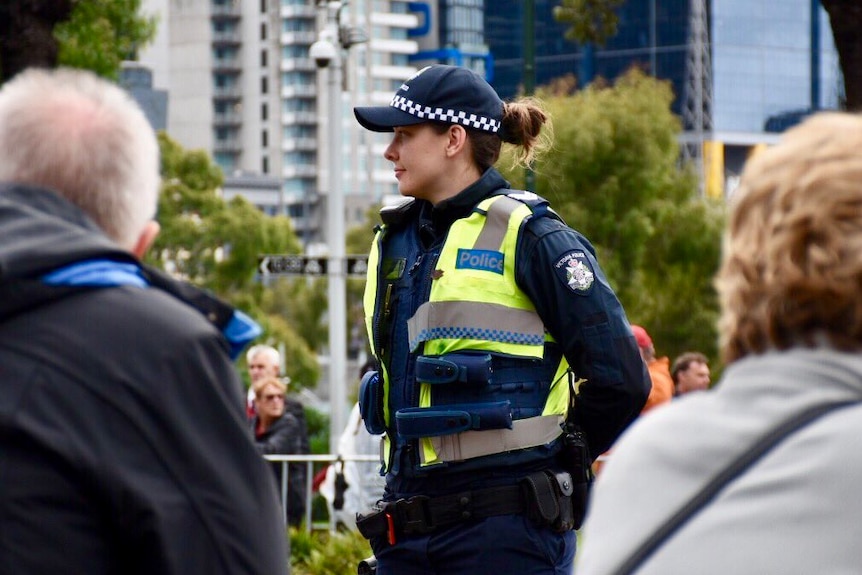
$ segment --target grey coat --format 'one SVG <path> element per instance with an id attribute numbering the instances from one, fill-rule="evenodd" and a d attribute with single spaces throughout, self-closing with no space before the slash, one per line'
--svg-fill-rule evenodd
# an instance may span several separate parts
<path id="1" fill-rule="evenodd" d="M 758 438 L 796 412 L 825 402 L 862 401 L 862 355 L 823 349 L 797 349 L 746 358 L 731 365 L 715 390 L 687 395 L 641 418 L 618 442 L 595 487 L 576 564 L 576 575 L 610 574 L 645 539 L 742 451 L 750 448 Z M 711 574 L 833 574 L 862 572 L 862 547 L 858 540 L 858 523 L 862 513 L 862 450 L 858 449 L 862 431 L 862 403 L 832 411 L 793 433 L 732 481 L 722 492 L 667 540 L 637 570 L 638 575 Z"/>

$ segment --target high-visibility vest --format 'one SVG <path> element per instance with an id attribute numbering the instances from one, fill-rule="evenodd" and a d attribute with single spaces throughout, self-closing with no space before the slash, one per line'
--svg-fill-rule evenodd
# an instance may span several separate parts
<path id="1" fill-rule="evenodd" d="M 408 322 L 409 344 L 412 351 L 421 350 L 421 358 L 453 358 L 456 364 L 460 353 L 485 353 L 514 367 L 509 397 L 499 391 L 483 399 L 489 402 L 508 399 L 513 407 L 511 428 L 461 431 L 454 434 L 437 433 L 418 438 L 420 463 L 424 466 L 476 458 L 550 443 L 560 435 L 560 424 L 565 416 L 569 398 L 566 361 L 562 357 L 555 366 L 547 365 L 544 357 L 546 340 L 551 340 L 531 301 L 515 281 L 516 252 L 519 231 L 534 210 L 514 193 L 492 196 L 480 202 L 470 215 L 454 222 L 448 233 L 436 264 L 428 301 L 422 304 Z M 419 416 L 458 402 L 463 392 L 456 383 L 439 384 L 419 381 L 418 408 L 425 411 L 410 410 Z M 380 253 L 376 240 L 369 257 L 369 276 L 364 299 L 369 340 L 374 347 L 374 313 L 377 306 Z M 388 413 L 388 376 L 383 365 L 384 411 L 387 427 L 394 428 L 393 414 Z M 537 386 L 532 394 L 516 389 L 517 382 L 539 377 L 544 380 L 526 383 Z"/>

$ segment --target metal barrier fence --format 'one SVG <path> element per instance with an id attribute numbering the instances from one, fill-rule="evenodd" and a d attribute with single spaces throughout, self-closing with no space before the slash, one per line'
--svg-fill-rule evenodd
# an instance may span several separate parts
<path id="1" fill-rule="evenodd" d="M 314 467 L 314 463 L 326 463 L 330 464 L 341 461 L 380 462 L 380 454 L 370 455 L 345 455 L 341 456 L 332 454 L 296 454 L 294 455 L 265 455 L 265 459 L 271 462 L 281 464 L 281 483 L 280 488 L 283 517 L 287 520 L 288 502 L 288 488 L 289 470 L 288 463 L 305 463 L 306 469 L 305 494 L 305 528 L 308 533 L 314 528 L 312 521 L 312 510 Z M 328 528 L 331 532 L 335 530 L 335 520 L 330 513 Z"/>

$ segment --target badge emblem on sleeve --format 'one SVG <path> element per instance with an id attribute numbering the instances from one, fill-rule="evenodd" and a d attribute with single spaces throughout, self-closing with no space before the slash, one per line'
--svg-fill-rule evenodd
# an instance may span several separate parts
<path id="1" fill-rule="evenodd" d="M 590 263 L 585 253 L 579 249 L 566 254 L 562 257 L 554 264 L 558 277 L 573 291 L 580 294 L 587 294 L 590 290 L 594 282 L 595 276 Z"/>

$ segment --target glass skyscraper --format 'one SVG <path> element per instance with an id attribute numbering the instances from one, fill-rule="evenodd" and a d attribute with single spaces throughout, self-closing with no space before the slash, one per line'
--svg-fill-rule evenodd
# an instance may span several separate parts
<path id="1" fill-rule="evenodd" d="M 619 9 L 618 33 L 603 46 L 584 46 L 564 38 L 568 25 L 556 22 L 553 17 L 553 8 L 560 3 L 556 0 L 534 0 L 535 21 L 533 35 L 535 47 L 535 69 L 536 85 L 546 84 L 553 80 L 570 74 L 576 77 L 578 86 L 583 86 L 600 77 L 611 81 L 632 66 L 637 66 L 650 74 L 671 81 L 677 96 L 681 96 L 685 80 L 686 45 L 688 26 L 688 0 L 628 0 Z M 523 88 L 524 0 L 486 0 L 485 15 L 487 41 L 494 60 L 493 84 L 503 99 L 514 97 Z M 679 98 L 674 106 L 679 113 Z"/>
<path id="2" fill-rule="evenodd" d="M 791 122 L 810 109 L 833 109 L 838 107 L 841 90 L 841 77 L 828 18 L 817 0 L 785 0 L 781 2 L 766 0 L 713 0 L 711 33 L 713 88 L 713 123 L 717 132 L 760 132 L 766 129 L 767 122 L 789 116 Z M 788 122 L 773 122 L 776 131 L 787 126 Z M 812 29 L 812 13 L 816 21 Z"/>
<path id="3" fill-rule="evenodd" d="M 828 18 L 817 0 L 710 0 L 707 4 L 712 76 L 712 125 L 715 132 L 764 132 L 767 121 L 812 108 L 836 108 L 839 103 L 841 80 Z M 689 71 L 687 65 L 691 4 L 689 0 L 627 0 L 618 10 L 618 33 L 603 46 L 584 46 L 565 39 L 566 24 L 555 22 L 552 11 L 558 0 L 534 0 L 535 25 L 534 30 L 536 86 L 569 74 L 575 75 L 579 87 L 598 77 L 612 80 L 630 67 L 636 66 L 657 77 L 671 81 L 677 98 L 673 107 L 679 115 Z M 494 61 L 493 84 L 502 98 L 512 98 L 523 86 L 524 0 L 485 0 L 486 38 Z M 817 15 L 817 25 L 812 27 L 812 13 Z M 817 59 L 812 67 L 812 53 Z"/>

